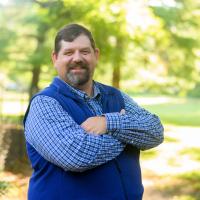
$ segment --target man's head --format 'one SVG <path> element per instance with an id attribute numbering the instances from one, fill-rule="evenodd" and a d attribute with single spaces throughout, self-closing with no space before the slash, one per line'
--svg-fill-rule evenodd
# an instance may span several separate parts
<path id="1" fill-rule="evenodd" d="M 55 67 L 61 79 L 73 86 L 79 88 L 86 84 L 91 84 L 94 70 L 97 63 L 98 58 L 99 54 L 99 50 L 95 47 L 95 43 L 91 33 L 84 27 L 80 25 L 76 24 L 70 24 L 63 27 L 57 34 L 55 40 L 55 48 L 52 54 L 52 59 Z"/>
<path id="2" fill-rule="evenodd" d="M 61 44 L 60 44 L 62 40 L 66 41 L 71 42 L 78 37 L 78 36 L 83 35 L 87 36 L 90 41 L 92 47 L 95 51 L 95 42 L 92 35 L 90 31 L 84 27 L 78 24 L 71 24 L 64 26 L 57 34 L 55 40 L 54 49 L 55 53 L 58 53 L 61 47 Z"/>

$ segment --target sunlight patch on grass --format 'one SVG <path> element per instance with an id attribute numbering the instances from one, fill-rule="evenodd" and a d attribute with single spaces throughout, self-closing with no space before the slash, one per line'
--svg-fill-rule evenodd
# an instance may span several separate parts
<path id="1" fill-rule="evenodd" d="M 200 148 L 194 147 L 192 148 L 187 148 L 180 151 L 180 154 L 183 155 L 188 155 L 193 159 L 199 161 L 200 161 Z"/>
<path id="2" fill-rule="evenodd" d="M 199 131 L 200 133 L 200 128 L 194 127 L 173 126 L 171 125 L 172 126 L 167 127 L 167 131 L 165 133 L 166 142 L 165 140 L 163 144 L 154 149 L 156 152 L 156 156 L 154 157 L 149 156 L 149 159 L 141 159 L 141 163 L 143 168 L 147 169 L 159 175 L 164 175 L 168 176 L 171 175 L 175 175 L 188 172 L 189 171 L 197 170 L 200 169 L 200 164 L 197 160 L 193 159 L 192 158 L 189 154 L 180 154 L 181 151 L 188 148 L 198 148 L 199 146 L 200 136 Z"/>
<path id="3" fill-rule="evenodd" d="M 200 164 L 199 160 L 200 154 L 200 149 L 199 145 L 200 137 L 200 127 L 180 126 L 176 126 L 172 125 L 165 125 L 165 142 L 153 150 L 157 151 L 156 152 L 156 156 L 149 159 L 141 159 L 141 168 L 142 166 L 144 184 L 146 192 L 145 196 L 147 200 L 154 195 L 152 199 L 165 200 L 200 200 Z"/>

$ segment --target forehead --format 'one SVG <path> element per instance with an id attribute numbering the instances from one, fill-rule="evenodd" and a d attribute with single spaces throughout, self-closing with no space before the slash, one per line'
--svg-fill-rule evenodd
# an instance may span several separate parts
<path id="1" fill-rule="evenodd" d="M 67 41 L 61 40 L 61 49 L 67 49 L 82 48 L 92 48 L 91 43 L 88 37 L 84 35 L 81 35 L 79 36 L 72 41 L 71 42 Z"/>

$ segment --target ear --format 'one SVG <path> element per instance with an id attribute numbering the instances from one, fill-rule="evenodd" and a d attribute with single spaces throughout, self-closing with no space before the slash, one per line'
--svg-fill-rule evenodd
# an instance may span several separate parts
<path id="1" fill-rule="evenodd" d="M 56 66 L 57 56 L 58 58 L 57 52 L 56 54 L 54 50 L 51 55 L 52 63 L 53 61 L 54 66 Z"/>
<path id="2" fill-rule="evenodd" d="M 96 60 L 99 60 L 100 52 L 101 51 L 97 48 L 95 48 L 95 54 Z"/>

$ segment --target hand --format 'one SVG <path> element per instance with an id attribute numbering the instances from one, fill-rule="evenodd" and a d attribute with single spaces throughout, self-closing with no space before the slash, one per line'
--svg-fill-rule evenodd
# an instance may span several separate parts
<path id="1" fill-rule="evenodd" d="M 81 124 L 81 126 L 85 131 L 95 135 L 95 134 L 98 135 L 105 134 L 107 129 L 106 120 L 105 116 L 99 116 L 97 117 L 91 117 L 89 118 Z"/>

